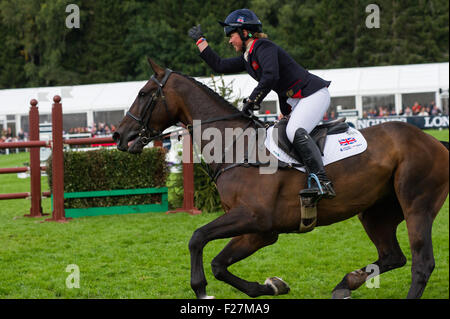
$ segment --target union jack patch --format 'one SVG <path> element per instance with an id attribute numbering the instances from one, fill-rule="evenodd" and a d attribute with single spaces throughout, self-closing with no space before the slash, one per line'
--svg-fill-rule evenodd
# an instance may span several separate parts
<path id="1" fill-rule="evenodd" d="M 236 21 L 237 22 L 242 23 L 246 22 L 244 20 L 244 17 L 240 16 L 239 16 Z"/>
<path id="2" fill-rule="evenodd" d="M 356 143 L 356 139 L 352 137 L 352 138 L 341 139 L 340 138 L 339 143 L 342 147 L 342 145 L 349 145 L 355 143 Z"/>

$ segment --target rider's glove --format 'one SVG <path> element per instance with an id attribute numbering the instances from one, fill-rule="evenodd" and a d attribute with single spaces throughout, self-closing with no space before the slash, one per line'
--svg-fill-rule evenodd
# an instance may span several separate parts
<path id="1" fill-rule="evenodd" d="M 248 99 L 244 99 L 243 101 L 244 105 L 242 109 L 242 112 L 248 115 L 252 115 L 252 111 L 253 111 L 255 107 L 255 103 L 252 101 Z"/>
<path id="2" fill-rule="evenodd" d="M 193 26 L 190 30 L 189 28 L 188 34 L 194 41 L 198 41 L 199 39 L 203 37 L 203 35 L 200 24 L 196 26 Z"/>

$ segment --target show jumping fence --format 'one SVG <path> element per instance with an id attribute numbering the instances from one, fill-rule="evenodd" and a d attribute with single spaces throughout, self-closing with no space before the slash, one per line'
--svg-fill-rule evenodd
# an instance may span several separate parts
<path id="1" fill-rule="evenodd" d="M 29 112 L 29 141 L 23 142 L 16 142 L 0 143 L 0 149 L 26 148 L 30 148 L 30 167 L 4 168 L 0 168 L 0 174 L 26 172 L 30 171 L 31 187 L 30 192 L 0 194 L 0 200 L 11 199 L 31 198 L 31 203 L 30 214 L 23 215 L 27 217 L 39 217 L 43 216 L 41 201 L 41 196 L 49 196 L 50 192 L 41 193 L 41 169 L 45 169 L 40 166 L 40 158 L 39 147 L 52 147 L 48 141 L 39 141 L 39 114 L 37 104 L 39 103 L 34 99 L 30 101 L 31 106 Z"/>
<path id="2" fill-rule="evenodd" d="M 194 207 L 194 195 L 193 164 L 191 159 L 190 163 L 183 163 L 184 187 L 184 196 L 183 207 L 172 211 L 168 211 L 167 200 L 167 188 L 153 189 L 116 190 L 100 192 L 64 193 L 64 164 L 63 149 L 64 145 L 82 145 L 109 144 L 114 143 L 112 137 L 63 139 L 63 130 L 62 126 L 63 120 L 61 98 L 57 95 L 53 97 L 52 114 L 52 141 L 39 141 L 39 120 L 38 101 L 34 99 L 30 100 L 29 123 L 29 141 L 0 143 L 0 149 L 30 148 L 30 167 L 0 168 L 0 174 L 30 172 L 31 186 L 30 192 L 0 194 L 0 200 L 31 198 L 30 214 L 23 216 L 30 217 L 41 217 L 47 215 L 42 212 L 41 197 L 52 197 L 52 216 L 44 221 L 66 222 L 74 217 L 136 212 L 149 211 L 164 211 L 168 213 L 181 212 L 187 212 L 191 214 L 198 214 L 202 212 Z M 65 215 L 64 198 L 110 196 L 129 195 L 136 192 L 140 194 L 147 193 L 162 193 L 162 199 L 161 204 L 127 206 L 118 206 L 108 207 L 79 209 L 74 212 L 67 208 L 69 217 Z M 40 166 L 40 154 L 39 150 L 42 146 L 52 148 L 52 192 L 41 192 L 41 171 L 46 169 Z M 185 143 L 192 143 L 190 138 L 184 138 Z M 162 146 L 162 142 L 156 142 L 155 146 Z M 190 158 L 192 158 L 192 147 L 190 147 Z"/>

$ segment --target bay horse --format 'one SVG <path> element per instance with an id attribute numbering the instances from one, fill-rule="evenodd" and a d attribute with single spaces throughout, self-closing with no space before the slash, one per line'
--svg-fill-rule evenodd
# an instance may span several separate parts
<path id="1" fill-rule="evenodd" d="M 412 281 L 406 298 L 420 298 L 435 265 L 432 244 L 432 224 L 448 195 L 449 189 L 449 157 L 448 146 L 413 126 L 402 122 L 388 122 L 360 130 L 369 145 L 365 152 L 325 166 L 326 172 L 333 182 L 337 196 L 333 199 L 320 199 L 317 210 L 317 227 L 329 225 L 358 215 L 359 219 L 368 235 L 378 250 L 378 258 L 373 264 L 379 267 L 380 274 L 405 265 L 406 259 L 396 238 L 396 227 L 405 219 L 412 256 Z M 217 179 L 216 184 L 225 213 L 213 221 L 195 230 L 189 242 L 191 261 L 191 286 L 197 298 L 210 298 L 206 292 L 206 281 L 203 265 L 203 248 L 210 241 L 223 238 L 233 238 L 211 262 L 214 276 L 252 297 L 282 294 L 289 292 L 289 286 L 279 277 L 268 278 L 264 284 L 249 282 L 228 272 L 229 266 L 249 256 L 261 248 L 275 243 L 281 233 L 297 232 L 301 219 L 298 192 L 306 186 L 307 175 L 295 169 L 278 169 L 275 174 L 260 174 L 256 166 L 236 165 L 221 174 Z M 204 125 L 200 128 L 213 127 L 223 133 L 226 128 L 248 127 L 251 120 L 209 88 L 194 79 L 180 73 L 165 69 L 148 59 L 154 74 L 139 92 L 128 112 L 113 135 L 119 150 L 138 154 L 150 140 L 161 135 L 164 130 L 178 123 L 192 128 L 193 120 L 201 120 Z M 332 298 L 350 298 L 351 292 L 362 285 L 371 273 L 368 269 L 372 264 L 345 275 L 332 292 Z M 215 172 L 229 164 L 213 163 L 209 165 Z M 201 141 L 199 146 L 202 150 L 206 145 Z"/>

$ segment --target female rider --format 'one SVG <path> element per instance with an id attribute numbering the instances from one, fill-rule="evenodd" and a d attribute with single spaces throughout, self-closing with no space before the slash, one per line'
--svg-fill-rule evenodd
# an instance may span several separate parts
<path id="1" fill-rule="evenodd" d="M 203 35 L 199 24 L 188 31 L 189 36 L 195 40 L 200 52 L 200 57 L 217 73 L 238 73 L 245 70 L 259 83 L 244 104 L 243 112 L 250 114 L 255 106 L 259 106 L 262 101 L 272 89 L 278 94 L 282 114 L 290 117 L 286 129 L 286 133 L 297 153 L 302 159 L 309 173 L 315 174 L 320 181 L 323 192 L 322 197 L 332 198 L 336 195 L 332 185 L 325 172 L 320 152 L 316 144 L 312 139 L 309 134 L 322 119 L 330 104 L 330 95 L 328 89 L 330 82 L 310 73 L 298 64 L 280 47 L 270 41 L 262 31 L 262 25 L 255 13 L 248 9 L 241 9 L 231 12 L 224 22 L 219 22 L 224 28 L 225 33 L 235 50 L 243 54 L 238 57 L 223 59 L 212 50 Z"/>

